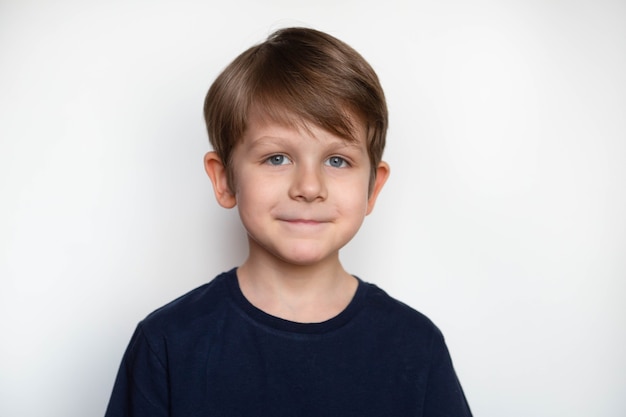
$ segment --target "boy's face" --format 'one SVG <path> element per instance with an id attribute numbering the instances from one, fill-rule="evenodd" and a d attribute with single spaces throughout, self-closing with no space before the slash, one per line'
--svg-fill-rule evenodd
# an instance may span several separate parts
<path id="1" fill-rule="evenodd" d="M 249 236 L 250 256 L 267 256 L 295 265 L 310 265 L 337 258 L 338 252 L 356 233 L 365 217 L 373 209 L 376 198 L 388 175 L 388 166 L 382 162 L 377 169 L 377 176 L 373 188 L 369 190 L 371 169 L 367 150 L 365 131 L 360 126 L 356 141 L 348 141 L 313 125 L 298 129 L 267 121 L 255 115 L 249 120 L 247 132 L 234 149 L 231 168 L 234 174 L 234 190 L 224 190 L 227 185 L 226 173 L 222 165 L 217 173 L 210 165 L 221 164 L 215 155 L 208 154 L 206 159 L 207 171 L 213 182 L 218 202 L 225 207 L 238 206 L 240 216 Z"/>

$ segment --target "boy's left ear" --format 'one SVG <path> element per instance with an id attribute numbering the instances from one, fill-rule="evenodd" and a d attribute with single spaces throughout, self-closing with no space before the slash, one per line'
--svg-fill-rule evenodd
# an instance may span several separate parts
<path id="1" fill-rule="evenodd" d="M 370 214 L 373 210 L 378 194 L 379 194 L 388 178 L 390 173 L 390 169 L 389 165 L 385 161 L 381 161 L 378 165 L 376 169 L 376 177 L 368 199 L 367 209 L 366 214 Z"/>

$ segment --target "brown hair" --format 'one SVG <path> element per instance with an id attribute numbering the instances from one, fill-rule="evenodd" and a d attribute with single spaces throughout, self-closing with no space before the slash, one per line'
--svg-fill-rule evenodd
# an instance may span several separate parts
<path id="1" fill-rule="evenodd" d="M 277 31 L 270 35 L 266 41 L 250 48 L 237 57 L 217 78 L 211 86 L 205 99 L 204 112 L 210 143 L 228 170 L 231 188 L 233 184 L 233 174 L 230 169 L 233 149 L 246 130 L 248 116 L 253 108 L 260 110 L 263 116 L 275 121 L 291 125 L 307 122 L 312 123 L 347 140 L 355 140 L 353 123 L 358 122 L 364 123 L 366 128 L 368 153 L 372 167 L 371 184 L 375 178 L 376 168 L 381 159 L 385 144 L 388 116 L 384 94 L 376 73 L 360 54 L 343 42 L 323 32 L 306 28 L 285 28 Z"/>

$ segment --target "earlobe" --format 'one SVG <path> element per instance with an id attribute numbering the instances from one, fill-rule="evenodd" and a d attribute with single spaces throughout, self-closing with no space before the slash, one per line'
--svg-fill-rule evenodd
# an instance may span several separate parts
<path id="1" fill-rule="evenodd" d="M 204 164 L 205 170 L 212 183 L 215 196 L 217 201 L 222 207 L 229 208 L 235 207 L 236 203 L 236 198 L 229 185 L 227 169 L 215 151 L 211 151 L 206 154 L 204 158 Z"/>
<path id="2" fill-rule="evenodd" d="M 389 165 L 385 161 L 381 161 L 378 165 L 376 169 L 376 177 L 369 196 L 368 201 L 366 214 L 370 214 L 373 210 L 377 198 L 384 185 L 388 178 L 390 173 L 390 169 Z"/>

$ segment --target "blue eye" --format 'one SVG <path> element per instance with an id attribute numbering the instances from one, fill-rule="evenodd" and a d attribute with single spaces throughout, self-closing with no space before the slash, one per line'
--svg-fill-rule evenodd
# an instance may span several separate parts
<path id="1" fill-rule="evenodd" d="M 348 165 L 347 161 L 343 158 L 338 156 L 331 156 L 326 162 L 326 164 L 332 167 L 338 168 L 342 168 L 348 166 Z"/>
<path id="2" fill-rule="evenodd" d="M 289 159 L 284 155 L 280 154 L 270 156 L 267 160 L 267 163 L 271 165 L 277 166 L 282 165 L 289 163 Z"/>

